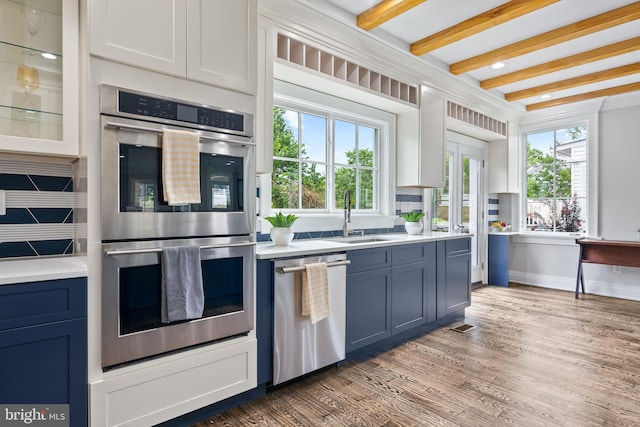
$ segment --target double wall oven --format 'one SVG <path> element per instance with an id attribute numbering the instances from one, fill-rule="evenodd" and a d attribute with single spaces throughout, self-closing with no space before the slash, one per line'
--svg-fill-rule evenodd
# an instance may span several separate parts
<path id="1" fill-rule="evenodd" d="M 252 114 L 160 97 L 135 91 L 103 85 L 101 89 L 102 259 L 102 364 L 105 369 L 191 347 L 244 334 L 254 329 L 255 237 L 255 150 Z M 204 312 L 202 318 L 166 323 L 161 322 L 162 251 L 167 246 L 199 246 L 204 294 Z M 163 133 L 168 129 L 195 132 L 199 139 L 200 202 L 171 207 L 163 199 L 162 155 Z"/>

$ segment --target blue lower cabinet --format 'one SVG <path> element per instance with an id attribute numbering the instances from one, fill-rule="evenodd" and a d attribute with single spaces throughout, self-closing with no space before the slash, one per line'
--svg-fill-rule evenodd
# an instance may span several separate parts
<path id="1" fill-rule="evenodd" d="M 2 404 L 38 405 L 69 404 L 70 426 L 75 427 L 86 426 L 88 422 L 87 365 L 86 279 L 80 278 L 0 286 L 0 330 L 0 400 Z M 15 310 L 21 307 L 22 316 Z M 47 294 L 50 298 L 41 298 Z"/>
<path id="2" fill-rule="evenodd" d="M 509 282 L 508 271 L 509 235 L 505 235 L 489 234 L 488 239 L 488 284 L 493 285 L 508 287 Z"/>

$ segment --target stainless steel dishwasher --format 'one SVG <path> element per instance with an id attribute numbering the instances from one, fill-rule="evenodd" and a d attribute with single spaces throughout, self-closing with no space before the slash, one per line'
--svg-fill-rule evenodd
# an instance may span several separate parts
<path id="1" fill-rule="evenodd" d="M 273 384 L 275 385 L 332 364 L 344 359 L 345 355 L 346 315 L 346 265 L 348 261 L 345 254 L 334 254 L 276 261 L 274 267 L 274 336 L 273 359 Z M 313 324 L 308 316 L 301 316 L 301 290 L 305 264 L 327 262 L 329 294 L 329 316 Z"/>

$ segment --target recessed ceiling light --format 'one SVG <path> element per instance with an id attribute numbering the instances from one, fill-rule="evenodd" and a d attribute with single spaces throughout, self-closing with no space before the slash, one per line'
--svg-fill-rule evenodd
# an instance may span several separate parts
<path id="1" fill-rule="evenodd" d="M 49 53 L 45 52 L 41 54 L 44 58 L 49 59 L 55 59 L 57 58 L 56 55 Z"/>
<path id="2" fill-rule="evenodd" d="M 500 69 L 506 66 L 506 63 L 502 62 L 496 62 L 491 65 L 492 70 L 493 69 Z"/>
<path id="3" fill-rule="evenodd" d="M 541 94 L 540 99 L 547 99 L 551 98 L 551 95 L 549 94 L 545 94 L 543 95 L 542 96 Z"/>

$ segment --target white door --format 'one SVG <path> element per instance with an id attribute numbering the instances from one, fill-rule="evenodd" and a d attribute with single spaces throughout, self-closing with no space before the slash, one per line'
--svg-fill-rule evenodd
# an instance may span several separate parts
<path id="1" fill-rule="evenodd" d="M 449 132 L 447 136 L 447 150 L 445 158 L 445 187 L 432 190 L 432 231 L 463 232 L 471 234 L 471 276 L 472 282 L 481 282 L 483 277 L 482 266 L 484 236 L 486 232 L 486 226 L 484 222 L 484 162 L 487 143 L 461 135 Z"/>

